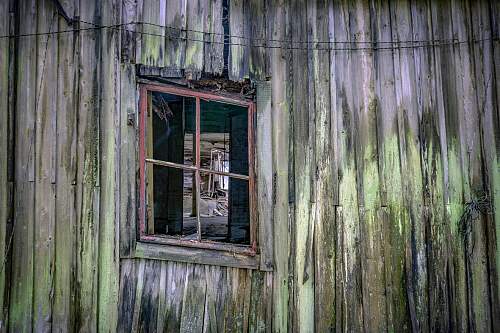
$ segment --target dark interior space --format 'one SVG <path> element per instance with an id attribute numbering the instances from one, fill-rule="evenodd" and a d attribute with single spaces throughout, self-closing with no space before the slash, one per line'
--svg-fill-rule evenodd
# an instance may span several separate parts
<path id="1" fill-rule="evenodd" d="M 147 165 L 153 170 L 148 183 L 148 198 L 153 201 L 153 205 L 147 205 L 154 211 L 148 216 L 154 216 L 154 227 L 147 228 L 150 233 L 180 237 L 184 239 L 197 239 L 197 217 L 198 213 L 201 223 L 201 239 L 206 240 L 244 244 L 250 244 L 249 233 L 249 193 L 248 180 L 235 178 L 210 172 L 208 170 L 248 176 L 248 112 L 246 108 L 217 102 L 202 100 L 200 104 L 200 167 L 205 170 L 200 173 L 199 203 L 196 202 L 196 186 L 195 171 L 156 165 Z M 196 106 L 195 99 L 163 93 L 153 92 L 150 99 L 150 111 L 149 128 L 151 135 L 148 140 L 153 159 L 191 166 L 195 165 L 196 157 Z"/>

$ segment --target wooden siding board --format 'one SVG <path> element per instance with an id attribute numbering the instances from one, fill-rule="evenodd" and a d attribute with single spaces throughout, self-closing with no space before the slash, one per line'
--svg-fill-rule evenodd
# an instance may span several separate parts
<path id="1" fill-rule="evenodd" d="M 249 29 L 248 24 L 250 19 L 246 11 L 248 11 L 248 5 L 246 1 L 238 0 L 233 0 L 229 2 L 229 33 L 230 37 L 229 40 L 231 44 L 229 47 L 229 58 L 228 65 L 229 79 L 235 81 L 240 81 L 248 77 L 249 71 L 248 61 L 249 59 Z"/>
<path id="2" fill-rule="evenodd" d="M 168 260 L 191 263 L 215 265 L 220 266 L 228 266 L 253 269 L 258 268 L 260 261 L 259 255 L 250 256 L 248 255 L 210 249 L 206 249 L 186 247 L 171 245 L 138 242 L 136 248 L 135 257 L 149 259 Z"/>
<path id="3" fill-rule="evenodd" d="M 136 278 L 135 301 L 132 313 L 128 314 L 132 319 L 132 327 L 131 332 L 138 332 L 139 328 L 141 308 L 142 304 L 142 296 L 144 288 L 144 283 L 145 277 L 144 279 L 146 260 L 141 259 L 139 260 L 135 260 L 134 264 L 136 265 Z"/>
<path id="4" fill-rule="evenodd" d="M 266 25 L 269 18 L 266 14 L 266 1 L 252 0 L 248 2 L 247 8 L 249 8 L 249 12 L 247 16 L 251 17 L 250 24 L 250 40 L 248 40 L 250 53 L 249 58 L 249 74 L 251 79 L 256 80 L 264 80 L 268 76 L 266 62 L 266 47 L 268 44 L 266 40 Z"/>
<path id="5" fill-rule="evenodd" d="M 76 219 L 75 202 L 76 196 L 75 187 L 76 173 L 77 103 L 78 93 L 77 84 L 78 80 L 77 65 L 77 49 L 78 43 L 76 34 L 58 35 L 57 109 L 57 127 L 56 193 L 55 258 L 54 287 L 54 297 L 52 323 L 52 330 L 57 331 L 71 331 L 75 329 L 75 283 L 74 279 L 76 271 Z M 74 0 L 70 0 L 60 3 L 71 16 L 76 11 Z M 58 21 L 58 30 L 70 29 L 66 21 L 60 17 Z"/>
<path id="6" fill-rule="evenodd" d="M 267 287 L 267 275 L 268 273 L 260 271 L 254 271 L 252 274 L 251 288 L 249 318 L 249 332 L 265 332 L 269 330 L 271 325 L 267 316 L 268 307 L 272 304 L 269 300 L 271 298 L 270 291 Z"/>
<path id="7" fill-rule="evenodd" d="M 450 323 L 454 329 L 460 332 L 468 331 L 468 321 L 467 290 L 463 238 L 460 225 L 460 218 L 463 212 L 464 202 L 461 155 L 461 148 L 464 143 L 464 139 L 462 135 L 462 129 L 464 125 L 463 85 L 462 78 L 465 69 L 462 65 L 461 52 L 462 46 L 454 46 L 450 56 L 453 62 L 447 70 L 449 74 L 444 86 L 445 100 L 445 110 L 447 153 L 445 163 L 447 172 L 446 177 L 446 218 L 449 222 L 450 234 L 450 262 L 451 266 L 450 277 L 451 286 L 449 287 L 451 304 L 450 313 Z M 457 39 L 461 23 L 459 6 L 451 0 L 443 11 L 449 13 L 451 31 L 447 32 Z"/>
<path id="8" fill-rule="evenodd" d="M 141 64 L 157 67 L 164 67 L 165 45 L 165 33 L 166 11 L 166 0 L 143 0 L 142 7 L 142 13 L 141 20 L 139 24 L 142 33 L 141 38 Z"/>
<path id="9" fill-rule="evenodd" d="M 209 40 L 209 43 L 205 44 L 205 72 L 211 73 L 215 75 L 221 75 L 224 69 L 224 43 L 223 14 L 223 0 L 212 0 L 211 3 L 210 24 L 209 35 L 205 38 Z"/>
<path id="10" fill-rule="evenodd" d="M 337 225 L 339 250 L 342 254 L 342 260 L 337 261 L 337 275 L 338 293 L 336 297 L 338 304 L 342 304 L 336 316 L 339 329 L 346 330 L 361 331 L 363 326 L 363 316 L 362 307 L 360 247 L 358 241 L 360 237 L 358 207 L 358 199 L 356 193 L 357 182 L 354 143 L 355 132 L 353 96 L 354 93 L 349 85 L 350 81 L 353 54 L 341 51 L 334 51 L 335 59 L 335 64 L 332 64 L 335 72 L 335 90 L 336 130 L 339 134 L 336 145 L 338 174 L 338 194 Z M 349 13 L 342 2 L 336 1 L 333 6 L 334 34 L 334 41 L 343 42 L 351 40 L 347 27 L 349 23 Z"/>
<path id="11" fill-rule="evenodd" d="M 432 48 L 434 80 L 434 100 L 435 109 L 433 114 L 434 130 L 437 135 L 429 136 L 428 143 L 433 145 L 434 155 L 431 160 L 424 164 L 430 169 L 432 177 L 426 181 L 431 183 L 430 189 L 431 195 L 430 229 L 431 233 L 430 256 L 434 258 L 432 265 L 429 265 L 430 279 L 430 311 L 431 315 L 430 326 L 432 330 L 449 330 L 449 321 L 443 322 L 442 318 L 449 318 L 451 312 L 449 301 L 444 301 L 450 299 L 448 284 L 449 284 L 449 272 L 451 267 L 450 252 L 451 227 L 445 204 L 448 202 L 448 183 L 449 167 L 447 157 L 448 153 L 447 134 L 446 128 L 447 124 L 446 116 L 448 107 L 455 108 L 453 97 L 448 97 L 448 91 L 454 89 L 449 87 L 449 76 L 453 76 L 453 62 L 451 45 Z M 434 40 L 452 39 L 451 21 L 449 16 L 441 17 L 442 13 L 446 11 L 446 3 L 442 2 L 438 4 L 431 4 L 430 13 L 431 35 Z"/>
<path id="12" fill-rule="evenodd" d="M 16 258 L 12 263 L 11 279 L 13 283 L 10 297 L 9 318 L 9 328 L 11 332 L 32 331 L 33 287 L 34 278 L 33 273 L 34 216 L 35 192 L 34 179 L 35 121 L 36 81 L 37 77 L 36 64 L 36 39 L 35 38 L 20 39 L 17 45 L 17 54 L 24 54 L 17 62 L 16 71 L 17 91 L 15 119 L 16 134 L 15 141 L 15 175 L 14 218 L 12 246 L 12 258 Z M 16 32 L 27 34 L 36 32 L 37 13 L 35 1 L 27 1 L 19 4 L 18 12 L 19 22 L 19 28 Z"/>
<path id="13" fill-rule="evenodd" d="M 56 35 L 49 34 L 36 37 L 37 47 L 37 92 L 35 110 L 36 114 L 35 135 L 35 205 L 34 212 L 35 216 L 34 225 L 34 264 L 33 305 L 33 330 L 38 331 L 50 331 L 52 326 L 52 309 L 53 281 L 55 249 L 55 214 L 56 210 L 55 175 L 56 146 L 54 142 L 56 138 L 57 92 L 57 66 L 57 40 Z M 37 9 L 37 32 L 49 32 L 57 30 L 57 18 L 53 7 L 39 3 Z"/>
<path id="14" fill-rule="evenodd" d="M 217 332 L 217 324 L 219 320 L 216 307 L 217 303 L 217 293 L 220 288 L 224 289 L 223 280 L 221 282 L 221 270 L 219 267 L 211 266 L 205 266 L 205 273 L 207 286 L 206 293 L 204 308 L 203 328 L 203 332 Z"/>
<path id="15" fill-rule="evenodd" d="M 490 199 L 492 207 L 500 207 L 500 38 L 500 3 L 492 1 L 490 7 L 490 15 L 491 21 L 490 30 L 488 34 L 490 38 L 497 37 L 491 43 L 491 60 L 493 63 L 491 69 L 493 73 L 490 80 L 492 87 L 490 98 L 492 98 L 491 110 L 485 113 L 483 123 L 486 128 L 484 132 L 486 138 L 484 139 L 486 170 L 488 174 Z M 500 304 L 500 213 L 500 209 L 494 209 L 491 218 L 494 226 L 489 227 L 491 231 L 494 227 L 496 243 L 493 247 L 497 248 L 495 253 L 490 254 L 495 261 L 494 265 L 496 269 L 496 303 Z M 483 6 L 484 16 L 487 16 L 488 10 L 487 6 Z"/>
<path id="16" fill-rule="evenodd" d="M 272 131 L 271 84 L 264 81 L 262 82 L 257 82 L 256 88 L 257 96 L 257 110 L 256 114 L 257 122 L 256 129 L 257 133 L 256 138 L 256 166 L 258 199 L 258 213 L 259 229 L 258 231 L 261 260 L 260 265 L 262 269 L 273 269 L 274 264 L 273 241 L 273 190 L 273 158 Z"/>
<path id="17" fill-rule="evenodd" d="M 378 168 L 377 133 L 377 116 L 379 106 L 375 93 L 374 55 L 372 51 L 357 52 L 353 53 L 350 70 L 351 91 L 358 96 L 353 99 L 354 143 L 356 169 L 359 223 L 361 259 L 361 281 L 364 330 L 386 331 L 386 308 L 383 246 L 383 222 L 378 219 L 378 211 L 381 202 L 380 193 L 380 176 Z M 371 16 L 370 7 L 361 2 L 348 6 L 350 25 L 351 40 L 363 43 L 372 42 Z"/>
<path id="18" fill-rule="evenodd" d="M 164 315 L 165 311 L 166 304 L 165 291 L 167 287 L 167 262 L 160 262 L 160 266 L 158 290 L 158 302 L 157 315 L 154 319 L 156 322 L 156 332 L 164 332 L 165 323 L 163 315 Z"/>
<path id="19" fill-rule="evenodd" d="M 226 303 L 227 301 L 226 315 L 224 319 L 224 331 L 239 332 L 248 332 L 248 316 L 250 309 L 250 301 L 251 281 L 252 271 L 248 270 L 230 267 L 232 268 L 227 268 L 226 281 L 227 294 Z"/>
<path id="20" fill-rule="evenodd" d="M 141 22 L 143 22 L 143 6 L 144 0 L 136 0 L 135 8 L 135 23 L 134 30 L 137 31 L 135 35 L 136 36 L 135 45 L 136 64 L 141 64 L 143 60 L 142 55 L 142 46 L 143 42 L 142 27 Z M 173 1 L 169 1 L 166 3 L 170 3 Z"/>
<path id="21" fill-rule="evenodd" d="M 182 307 L 182 312 L 180 320 L 180 332 L 198 332 L 203 330 L 203 323 L 205 303 L 206 289 L 207 288 L 205 274 L 205 269 L 203 265 L 188 264 L 185 277 L 185 283 Z"/>
<path id="22" fill-rule="evenodd" d="M 288 316 L 289 288 L 289 268 L 288 264 L 290 244 L 288 220 L 288 180 L 289 176 L 288 169 L 288 146 L 289 142 L 288 133 L 290 108 L 287 96 L 286 69 L 286 63 L 283 57 L 285 53 L 279 48 L 268 50 L 270 69 L 273 73 L 271 80 L 271 105 L 269 125 L 274 124 L 270 130 L 272 134 L 270 140 L 271 165 L 269 166 L 272 178 L 269 190 L 271 190 L 272 226 L 272 243 L 278 246 L 272 246 L 274 260 L 273 287 L 274 294 L 273 301 L 273 330 L 277 332 L 286 332 L 289 320 Z M 276 1 L 268 3 L 268 29 L 273 39 L 281 39 L 285 38 L 286 8 Z M 268 223 L 263 221 L 261 223 Z"/>
<path id="23" fill-rule="evenodd" d="M 406 296 L 403 282 L 405 277 L 405 232 L 410 226 L 405 224 L 403 209 L 404 205 L 402 191 L 402 173 L 401 169 L 398 112 L 396 93 L 395 62 L 396 52 L 384 50 L 374 52 L 374 62 L 376 82 L 375 87 L 375 97 L 377 101 L 377 129 L 379 161 L 381 206 L 377 214 L 379 221 L 382 225 L 383 252 L 385 269 L 385 277 L 387 330 L 392 331 L 396 330 L 409 331 L 410 327 Z M 383 42 L 393 39 L 393 25 L 389 2 L 379 1 L 374 4 L 373 19 L 374 30 L 372 35 L 375 42 Z"/>
<path id="24" fill-rule="evenodd" d="M 191 1 L 187 1 L 187 7 L 186 11 L 187 21 L 186 26 L 187 36 L 186 40 L 185 71 L 186 78 L 196 80 L 200 78 L 204 67 L 204 58 L 205 36 L 204 32 L 210 24 L 210 17 L 208 17 L 210 7 L 208 2 L 201 0 L 195 0 Z"/>
<path id="25" fill-rule="evenodd" d="M 477 46 L 461 47 L 458 50 L 460 57 L 460 66 L 463 72 L 461 80 L 461 101 L 463 107 L 461 135 L 463 143 L 461 149 L 462 174 L 464 187 L 464 203 L 468 202 L 478 196 L 484 187 L 483 180 L 481 175 L 482 171 L 479 128 L 480 122 L 479 118 L 480 108 L 478 96 L 480 96 L 478 82 L 470 79 L 476 75 L 476 59 L 480 60 L 480 53 Z M 472 222 L 472 233 L 465 237 L 466 279 L 467 283 L 469 318 L 469 330 L 481 330 L 486 332 L 491 330 L 491 318 L 490 305 L 488 301 L 489 291 L 488 281 L 485 264 L 487 260 L 485 225 L 486 221 L 484 215 Z M 454 22 L 458 39 L 463 40 L 478 37 L 474 35 L 470 4 L 466 2 L 459 2 L 456 7 L 457 13 Z"/>
<path id="26" fill-rule="evenodd" d="M 118 29 L 106 29 L 101 31 L 100 47 L 101 51 L 101 76 L 100 97 L 101 101 L 99 122 L 100 136 L 100 158 L 101 162 L 100 185 L 101 190 L 99 220 L 99 229 L 98 296 L 98 331 L 115 332 L 118 316 L 119 262 L 119 221 L 121 220 L 119 195 L 120 191 L 120 130 L 120 120 L 122 113 L 120 107 L 120 45 Z M 121 11 L 120 2 L 118 0 L 101 3 L 102 25 L 113 25 L 119 23 L 119 15 Z"/>
<path id="27" fill-rule="evenodd" d="M 484 7 L 490 5 L 483 1 L 478 1 L 473 4 L 468 4 L 470 11 L 470 36 L 478 42 L 473 43 L 472 53 L 473 71 L 476 101 L 476 108 L 467 109 L 468 112 L 476 111 L 476 113 L 467 115 L 468 122 L 471 126 L 467 128 L 469 141 L 467 145 L 469 149 L 468 156 L 469 165 L 467 170 L 470 181 L 472 198 L 479 198 L 483 192 L 488 193 L 488 167 L 483 162 L 488 155 L 489 149 L 493 148 L 493 143 L 489 144 L 490 148 L 485 150 L 488 143 L 484 142 L 484 133 L 491 132 L 490 125 L 484 124 L 485 116 L 493 113 L 493 76 L 491 54 L 491 44 L 487 42 L 481 42 L 481 38 L 487 38 L 490 33 L 490 22 L 489 15 L 484 13 Z M 498 292 L 495 280 L 491 285 L 490 276 L 494 277 L 496 273 L 494 263 L 490 260 L 493 244 L 488 238 L 494 234 L 491 215 L 482 213 L 472 226 L 472 240 L 474 245 L 470 261 L 472 277 L 472 310 L 474 321 L 473 329 L 488 331 L 495 331 L 499 329 L 500 319 L 494 314 L 498 312 Z"/>
<path id="28" fill-rule="evenodd" d="M 0 309 L 0 330 L 6 330 L 8 316 L 3 309 L 8 309 L 8 300 L 6 296 L 8 288 L 7 284 L 8 276 L 6 272 L 9 250 L 7 247 L 10 242 L 10 236 L 7 230 L 9 207 L 9 176 L 8 172 L 9 150 L 9 117 L 10 113 L 9 102 L 9 70 L 10 54 L 9 39 L 3 38 L 0 42 L 0 156 L 5 157 L 0 160 Z M 10 10 L 8 1 L 4 1 L 0 3 L 0 35 L 9 35 L 10 31 Z"/>
<path id="29" fill-rule="evenodd" d="M 398 128 L 400 147 L 401 170 L 407 170 L 402 178 L 403 191 L 402 195 L 403 201 L 402 224 L 408 226 L 404 231 L 406 291 L 411 329 L 416 330 L 422 317 L 421 306 L 426 288 L 425 257 L 422 247 L 422 179 L 420 163 L 420 143 L 418 139 L 420 118 L 416 106 L 415 65 L 412 49 L 396 49 L 394 58 L 395 74 L 396 100 L 398 111 Z M 402 1 L 391 7 L 394 39 L 403 40 L 412 40 L 411 12 L 409 2 Z"/>
<path id="30" fill-rule="evenodd" d="M 331 134 L 331 121 L 332 115 L 330 101 L 330 54 L 327 43 L 312 52 L 312 60 L 315 90 L 316 129 L 315 136 L 315 159 L 314 163 L 316 167 L 315 179 L 316 208 L 313 213 L 315 226 L 314 241 L 314 263 L 315 267 L 314 304 L 315 308 L 314 315 L 315 329 L 322 332 L 335 331 L 335 285 L 336 281 L 335 268 L 335 249 L 336 245 L 335 238 L 335 209 L 331 190 L 334 185 L 333 178 L 333 156 Z M 312 30 L 312 41 L 329 41 L 329 5 L 327 1 L 318 1 L 315 16 L 311 22 Z"/>
<path id="31" fill-rule="evenodd" d="M 125 24 L 121 30 L 121 55 L 122 62 L 129 63 L 135 63 L 136 59 L 136 42 L 137 36 L 135 31 L 138 25 L 134 24 L 127 24 L 131 22 L 135 22 L 137 13 L 137 0 L 122 0 L 122 8 L 121 19 L 120 24 Z"/>
<path id="32" fill-rule="evenodd" d="M 338 93 L 337 86 L 341 81 L 337 80 L 338 76 L 342 80 L 341 74 L 338 70 L 338 61 L 340 60 L 336 51 L 330 49 L 330 57 L 329 61 L 330 69 L 330 75 L 329 79 L 330 87 L 330 134 L 331 136 L 330 141 L 332 157 L 332 162 L 333 182 L 331 190 L 335 228 L 333 239 L 335 243 L 335 261 L 334 265 L 335 273 L 335 320 L 334 327 L 335 331 L 342 331 L 342 320 L 344 311 L 341 307 L 344 305 L 342 296 L 344 283 L 343 275 L 342 262 L 343 244 L 341 236 L 342 223 L 339 212 L 342 209 L 339 206 L 339 187 L 340 173 L 339 169 L 340 159 L 340 152 L 339 148 L 340 140 L 339 115 L 341 112 L 340 103 L 341 99 Z M 335 17 L 338 3 L 330 2 L 328 8 L 328 40 L 334 45 L 336 34 L 336 24 Z"/>
<path id="33" fill-rule="evenodd" d="M 135 247 L 137 234 L 136 230 L 136 208 L 137 204 L 136 193 L 137 190 L 136 185 L 138 164 L 137 161 L 137 135 L 138 104 L 135 67 L 130 64 L 122 64 L 120 68 L 121 72 L 120 77 L 121 81 L 120 88 L 120 132 L 119 153 L 121 173 L 119 173 L 120 181 L 120 212 L 121 220 L 119 225 L 120 229 L 120 256 L 130 256 L 133 252 Z"/>
<path id="34" fill-rule="evenodd" d="M 99 31 L 90 31 L 80 35 L 78 42 L 79 66 L 78 87 L 77 170 L 76 183 L 77 197 L 76 201 L 77 219 L 77 266 L 76 281 L 77 285 L 76 300 L 76 309 L 78 316 L 77 327 L 83 331 L 97 331 L 97 278 L 99 215 L 99 160 L 98 156 L 99 148 L 99 125 L 98 121 L 99 99 L 98 91 L 99 87 L 99 75 L 98 71 L 99 55 Z M 96 1 L 80 1 L 79 12 L 81 19 L 90 22 L 96 22 L 99 14 L 99 8 Z"/>
<path id="35" fill-rule="evenodd" d="M 480 41 L 475 45 L 481 57 L 475 58 L 476 66 L 480 66 L 475 73 L 478 86 L 479 84 L 478 95 L 480 138 L 482 156 L 481 165 L 484 192 L 488 193 L 489 211 L 483 214 L 486 246 L 486 254 L 488 261 L 486 265 L 489 277 L 488 282 L 489 286 L 492 327 L 493 332 L 500 330 L 500 318 L 494 314 L 500 313 L 499 267 L 498 262 L 498 242 L 497 238 L 500 234 L 494 221 L 500 217 L 499 212 L 491 207 L 498 207 L 499 199 L 498 195 L 500 188 L 500 170 L 498 162 L 498 154 L 500 150 L 500 130 L 498 126 L 500 122 L 500 116 L 498 106 L 498 97 L 496 87 L 499 83 L 495 81 L 494 54 L 492 38 L 493 34 L 491 16 L 491 4 L 487 1 L 477 1 L 477 14 L 472 16 L 476 23 L 473 36 Z M 497 40 L 499 35 L 497 31 Z"/>
<path id="36" fill-rule="evenodd" d="M 315 115 L 313 74 L 311 62 L 312 49 L 308 47 L 293 56 L 293 62 L 300 66 L 298 70 L 294 72 L 293 94 L 295 99 L 293 102 L 294 124 L 295 191 L 294 234 L 295 259 L 294 268 L 294 299 L 292 311 L 294 311 L 293 326 L 299 330 L 312 329 L 314 324 L 314 264 L 313 259 L 314 213 L 314 161 Z M 315 20 L 312 11 L 314 4 L 299 4 L 295 13 L 298 27 L 296 31 L 292 31 L 292 37 L 300 41 L 310 41 L 307 33 L 309 26 Z M 273 67 L 272 74 L 276 75 Z"/>
<path id="37" fill-rule="evenodd" d="M 158 314 L 159 296 L 160 291 L 159 289 L 159 285 L 161 274 L 161 262 L 156 260 L 147 260 L 145 264 L 143 288 L 140 303 L 141 305 L 139 315 L 137 331 L 140 332 L 156 332 L 157 318 Z"/>
<path id="38" fill-rule="evenodd" d="M 117 330 L 119 332 L 131 332 L 132 328 L 134 308 L 136 301 L 136 290 L 138 283 L 136 272 L 138 266 L 138 260 L 130 259 L 122 259 L 120 266 L 120 285 L 119 308 L 119 314 Z"/>
<path id="39" fill-rule="evenodd" d="M 167 288 L 163 291 L 165 299 L 165 305 L 164 312 L 159 314 L 159 320 L 163 320 L 164 324 L 164 331 L 169 332 L 175 332 L 180 330 L 184 291 L 185 287 L 185 277 L 187 266 L 185 263 L 166 262 L 167 267 L 166 274 L 166 284 Z"/>
<path id="40" fill-rule="evenodd" d="M 187 0 L 180 0 L 178 1 L 167 1 L 166 6 L 166 26 L 167 28 L 166 33 L 165 48 L 166 52 L 165 57 L 165 67 L 172 69 L 182 69 L 185 67 L 186 37 L 186 32 L 182 30 L 186 28 L 187 12 L 186 14 Z"/>

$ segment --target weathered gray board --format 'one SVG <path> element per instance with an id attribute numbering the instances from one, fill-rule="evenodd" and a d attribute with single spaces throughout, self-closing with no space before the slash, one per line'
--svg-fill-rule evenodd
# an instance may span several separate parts
<path id="1" fill-rule="evenodd" d="M 13 0 L 0 3 L 0 34 L 43 34 L 0 40 L 0 286 L 0 330 L 21 331 L 287 331 L 499 331 L 500 202 L 500 41 L 500 3 L 492 0 L 386 1 L 327 1 L 275 0 L 229 1 L 229 59 L 224 59 L 223 0 L 59 1 L 68 15 L 82 20 L 69 25 L 51 1 Z M 259 217 L 273 220 L 261 241 L 273 243 L 272 253 L 261 253 L 262 263 L 272 262 L 272 272 L 240 268 L 152 259 L 146 250 L 140 258 L 129 258 L 136 247 L 137 98 L 135 64 L 154 66 L 158 73 L 180 73 L 192 78 L 226 71 L 232 80 L 254 79 L 265 94 L 257 97 L 257 157 L 259 190 L 265 193 L 259 203 Z M 486 193 L 492 206 L 489 212 L 480 213 L 472 219 L 461 219 L 464 210 Z M 101 25 L 130 24 L 96 29 L 91 23 Z M 54 35 L 47 31 L 81 29 Z"/>

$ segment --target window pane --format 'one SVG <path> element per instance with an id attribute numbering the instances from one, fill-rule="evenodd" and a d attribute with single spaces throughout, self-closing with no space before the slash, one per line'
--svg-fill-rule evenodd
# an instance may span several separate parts
<path id="1" fill-rule="evenodd" d="M 201 172 L 200 218 L 201 222 L 202 239 L 222 242 L 226 242 L 249 245 L 250 243 L 249 193 L 248 188 L 248 181 L 215 174 Z"/>
<path id="2" fill-rule="evenodd" d="M 194 172 L 190 171 L 148 164 L 148 171 L 152 173 L 152 187 L 149 180 L 147 184 L 148 197 L 153 203 L 151 206 L 148 201 L 148 217 L 154 219 L 154 229 L 148 227 L 148 232 L 161 235 L 173 235 L 182 237 L 184 239 L 197 239 L 197 233 L 196 206 L 194 198 L 195 194 L 193 190 L 195 182 L 194 179 Z"/>
<path id="3" fill-rule="evenodd" d="M 152 132 L 152 136 L 148 136 L 148 145 L 149 157 L 154 159 L 181 164 L 193 165 L 195 160 L 193 156 L 195 131 L 195 99 L 191 98 L 156 92 L 152 92 L 149 100 L 151 105 L 148 120 L 148 129 Z"/>
<path id="4" fill-rule="evenodd" d="M 239 174 L 248 175 L 248 113 L 247 108 L 215 102 L 201 101 L 200 125 L 201 129 L 200 139 L 201 165 L 202 168 Z"/>

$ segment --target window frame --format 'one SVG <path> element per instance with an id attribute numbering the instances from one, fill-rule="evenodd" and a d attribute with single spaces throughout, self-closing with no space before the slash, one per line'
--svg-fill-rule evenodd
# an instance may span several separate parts
<path id="1" fill-rule="evenodd" d="M 255 145 L 255 113 L 256 107 L 254 102 L 236 97 L 223 95 L 166 84 L 140 83 L 139 88 L 139 191 L 139 212 L 138 242 L 157 244 L 167 246 L 175 246 L 193 249 L 198 251 L 205 250 L 225 251 L 234 254 L 255 257 L 258 252 L 258 219 L 256 198 Z M 146 163 L 151 164 L 191 171 L 195 173 L 196 186 L 199 190 L 200 178 L 200 173 L 218 174 L 235 178 L 248 180 L 249 198 L 250 245 L 218 242 L 200 239 L 201 232 L 199 214 L 198 210 L 198 240 L 184 240 L 174 236 L 147 234 L 146 229 L 146 198 L 147 194 L 146 185 Z M 146 131 L 148 107 L 148 92 L 158 92 L 196 99 L 196 131 L 195 136 L 196 146 L 195 165 L 187 165 L 164 161 L 156 160 L 147 157 Z M 248 176 L 226 172 L 222 172 L 201 168 L 200 153 L 200 128 L 201 100 L 218 102 L 247 108 L 248 116 Z M 196 200 L 199 205 L 199 191 L 196 191 L 198 196 Z"/>

